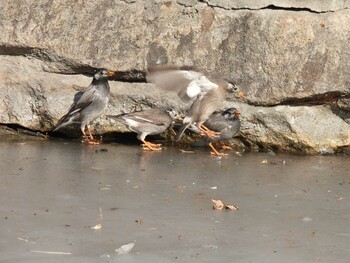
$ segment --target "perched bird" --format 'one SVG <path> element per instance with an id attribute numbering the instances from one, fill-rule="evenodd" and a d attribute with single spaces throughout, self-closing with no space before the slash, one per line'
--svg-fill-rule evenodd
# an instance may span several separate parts
<path id="1" fill-rule="evenodd" d="M 203 123 L 207 128 L 213 131 L 218 132 L 218 136 L 214 138 L 209 137 L 205 136 L 205 141 L 210 143 L 209 145 L 213 151 L 212 155 L 223 156 L 228 154 L 218 152 L 215 148 L 212 143 L 215 142 L 222 142 L 226 140 L 232 139 L 239 131 L 241 125 L 239 117 L 240 113 L 236 108 L 230 108 L 222 112 L 215 112 Z M 201 133 L 195 125 L 191 125 L 189 129 L 197 133 Z M 233 149 L 228 146 L 222 145 L 222 148 L 229 149 Z"/>
<path id="2" fill-rule="evenodd" d="M 208 76 L 206 72 L 197 69 L 193 67 L 185 66 L 181 67 L 171 66 L 163 66 L 159 67 L 148 68 L 147 81 L 154 83 L 163 89 L 176 92 L 182 101 L 186 102 L 193 101 L 191 106 L 183 120 L 183 123 L 178 132 L 175 138 L 175 141 L 179 141 L 183 133 L 191 124 L 195 124 L 199 130 L 207 136 L 213 138 L 219 135 L 217 133 L 212 131 L 203 125 L 205 121 L 214 111 L 218 110 L 225 99 L 228 91 L 238 90 L 237 89 L 236 85 L 221 79 L 215 79 Z"/>
<path id="3" fill-rule="evenodd" d="M 161 151 L 161 144 L 154 144 L 145 140 L 146 136 L 151 135 L 159 134 L 167 130 L 172 123 L 175 118 L 177 118 L 177 113 L 172 109 L 156 108 L 142 111 L 138 111 L 130 113 L 126 113 L 118 115 L 108 115 L 106 116 L 117 121 L 125 125 L 129 129 L 137 134 L 138 139 L 143 142 L 142 146 L 146 149 L 153 151 Z"/>
<path id="4" fill-rule="evenodd" d="M 84 136 L 86 142 L 90 144 L 97 144 L 100 142 L 94 139 L 90 130 L 90 126 L 94 120 L 98 118 L 102 114 L 106 108 L 109 100 L 110 88 L 107 78 L 115 75 L 115 72 L 104 69 L 100 69 L 94 74 L 93 79 L 91 83 L 83 93 L 79 99 L 71 105 L 69 109 L 67 114 L 62 117 L 58 122 L 54 131 L 56 131 L 61 128 L 72 124 L 80 124 L 80 128 Z M 85 131 L 86 129 L 88 133 L 88 137 Z"/>

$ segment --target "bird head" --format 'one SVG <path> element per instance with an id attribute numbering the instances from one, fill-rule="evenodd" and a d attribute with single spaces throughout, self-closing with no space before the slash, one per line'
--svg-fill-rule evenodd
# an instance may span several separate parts
<path id="1" fill-rule="evenodd" d="M 115 72 L 114 71 L 110 71 L 104 68 L 97 70 L 95 74 L 94 73 L 94 78 L 97 80 L 105 79 L 109 77 L 115 76 Z"/>
<path id="2" fill-rule="evenodd" d="M 182 120 L 182 119 L 178 112 L 176 111 L 172 108 L 167 108 L 166 111 L 173 120 Z"/>
<path id="3" fill-rule="evenodd" d="M 222 114 L 225 119 L 239 118 L 240 114 L 240 113 L 237 109 L 233 107 L 234 108 L 230 108 L 224 111 Z"/>
<path id="4" fill-rule="evenodd" d="M 231 92 L 239 93 L 238 94 L 239 97 L 244 97 L 244 94 L 242 90 L 240 89 L 239 88 L 235 82 L 229 81 L 228 82 L 228 90 Z"/>

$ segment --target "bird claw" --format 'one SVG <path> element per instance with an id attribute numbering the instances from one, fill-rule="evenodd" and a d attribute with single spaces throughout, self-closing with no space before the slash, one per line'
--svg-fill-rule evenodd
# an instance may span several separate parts
<path id="1" fill-rule="evenodd" d="M 161 145 L 162 144 L 155 144 L 147 142 L 148 143 L 141 144 L 141 145 L 143 148 L 143 150 L 154 151 L 160 151 L 162 150 Z"/>
<path id="2" fill-rule="evenodd" d="M 101 140 L 91 139 L 86 139 L 82 140 L 82 143 L 86 143 L 90 145 L 98 145 L 102 143 L 102 142 Z"/>
<path id="3" fill-rule="evenodd" d="M 234 149 L 230 146 L 226 145 L 222 145 L 221 148 L 227 150 L 232 150 Z"/>
<path id="4" fill-rule="evenodd" d="M 201 133 L 203 136 L 206 136 L 210 138 L 214 139 L 218 138 L 221 133 L 219 132 L 217 132 L 209 130 L 208 131 L 202 130 Z"/>

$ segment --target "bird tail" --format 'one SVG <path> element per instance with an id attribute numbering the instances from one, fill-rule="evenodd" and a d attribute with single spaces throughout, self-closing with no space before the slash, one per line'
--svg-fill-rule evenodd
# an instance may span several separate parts
<path id="1" fill-rule="evenodd" d="M 183 123 L 183 124 L 180 128 L 175 138 L 175 142 L 178 142 L 185 131 L 191 124 L 191 122 L 186 122 L 188 123 Z"/>

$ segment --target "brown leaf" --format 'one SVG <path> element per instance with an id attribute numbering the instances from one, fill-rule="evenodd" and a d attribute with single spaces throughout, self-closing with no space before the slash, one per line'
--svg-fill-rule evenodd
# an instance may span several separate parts
<path id="1" fill-rule="evenodd" d="M 213 207 L 214 210 L 222 210 L 224 207 L 224 203 L 220 200 L 211 199 L 214 204 Z"/>
<path id="2" fill-rule="evenodd" d="M 237 206 L 233 205 L 225 205 L 225 209 L 227 210 L 236 211 L 239 209 Z"/>

